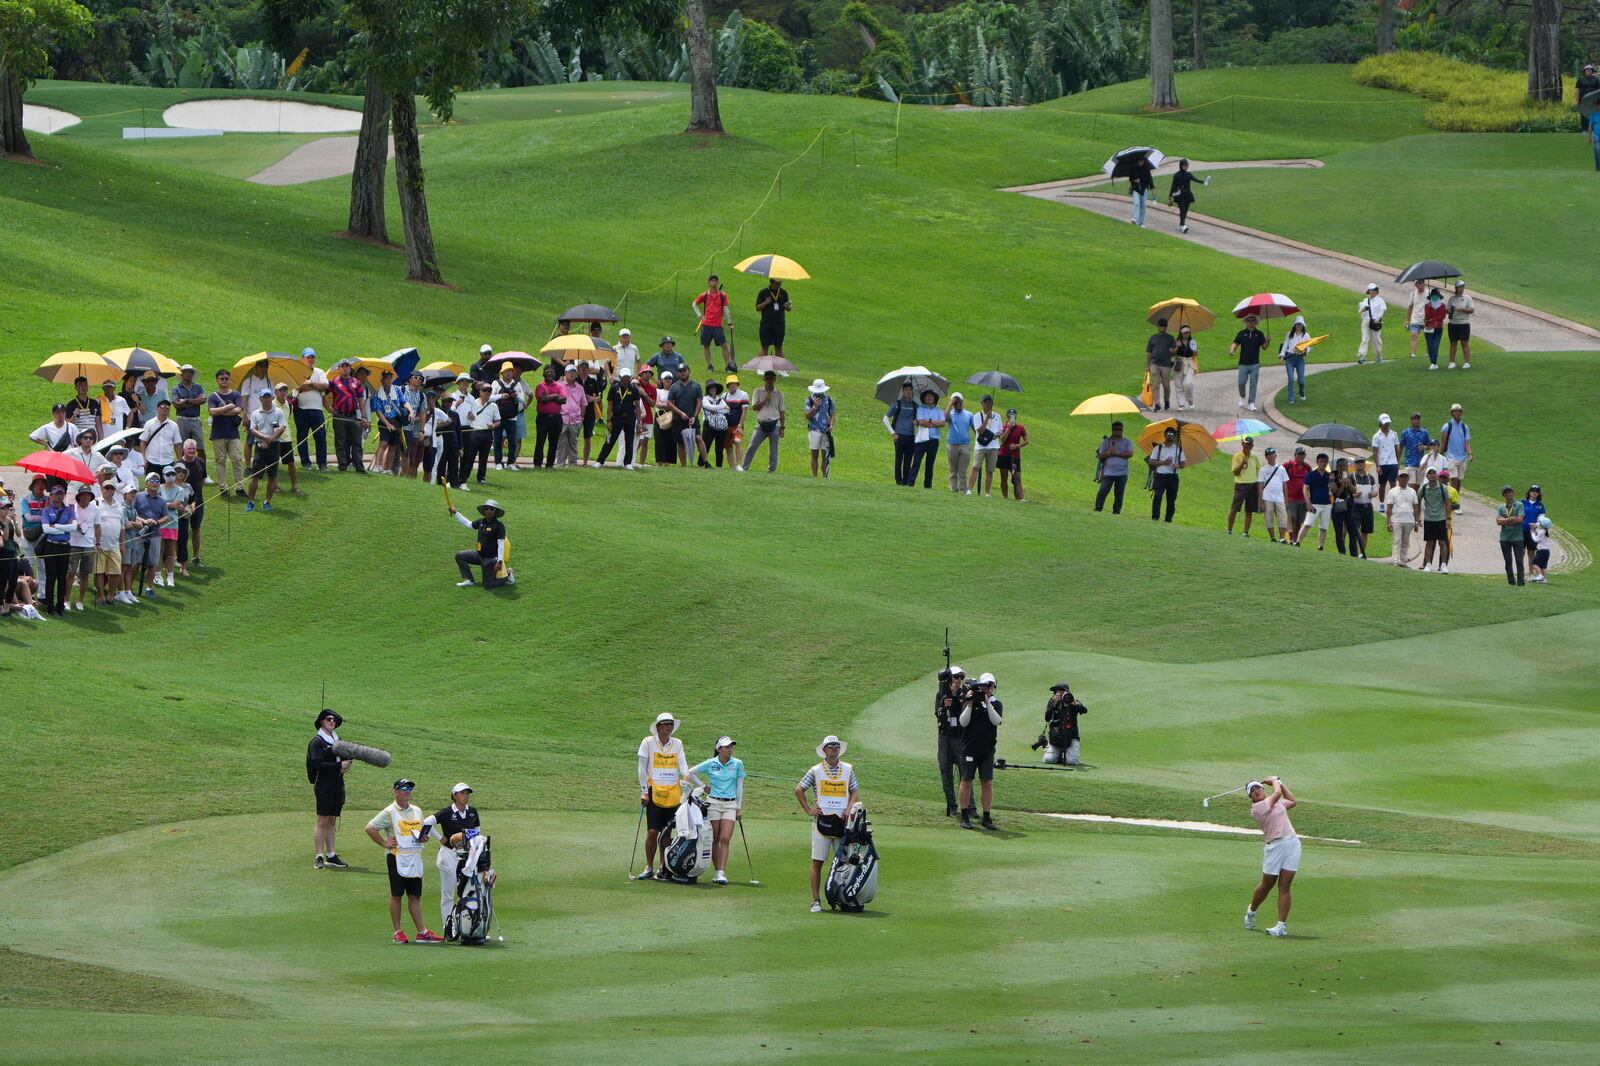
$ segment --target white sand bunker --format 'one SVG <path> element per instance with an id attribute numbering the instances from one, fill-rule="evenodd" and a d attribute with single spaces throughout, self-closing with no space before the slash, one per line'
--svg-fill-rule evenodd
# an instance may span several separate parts
<path id="1" fill-rule="evenodd" d="M 52 134 L 78 124 L 82 121 L 79 117 L 69 112 L 54 108 L 24 103 L 22 123 L 25 131 L 46 134 Z"/>
<path id="2" fill-rule="evenodd" d="M 174 105 L 163 112 L 163 120 L 168 126 L 189 129 L 210 129 L 234 132 L 309 133 L 351 132 L 360 130 L 361 112 L 301 102 L 235 98 L 190 101 Z"/>
<path id="3" fill-rule="evenodd" d="M 1065 820 L 1121 824 L 1219 834 L 1250 836 L 1262 836 L 1261 829 L 1232 826 L 1219 823 L 1180 820 L 1122 817 L 1088 813 L 1068 813 L 1036 812 L 1043 816 Z M 1303 837 L 1304 839 L 1347 844 L 1361 844 L 1359 840 L 1339 838 Z"/>

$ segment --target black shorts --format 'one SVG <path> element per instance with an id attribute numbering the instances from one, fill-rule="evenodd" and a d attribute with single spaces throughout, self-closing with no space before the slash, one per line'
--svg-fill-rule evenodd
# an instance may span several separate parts
<path id="1" fill-rule="evenodd" d="M 345 802 L 345 792 L 342 778 L 336 787 L 320 787 L 315 790 L 316 814 L 322 817 L 337 817 L 342 814 L 342 809 Z"/>
<path id="2" fill-rule="evenodd" d="M 1258 506 L 1260 485 L 1258 481 L 1250 483 L 1235 483 L 1233 493 L 1233 505 L 1244 505 L 1250 510 L 1256 510 Z"/>
<path id="3" fill-rule="evenodd" d="M 1397 483 L 1399 468 L 1399 464 L 1380 464 L 1378 467 L 1378 474 L 1380 483 L 1386 482 L 1390 484 Z"/>
<path id="4" fill-rule="evenodd" d="M 397 898 L 404 895 L 420 898 L 422 894 L 422 877 L 403 877 L 398 874 L 395 854 L 390 853 L 385 856 L 389 880 L 391 897 Z"/>
<path id="5" fill-rule="evenodd" d="M 278 459 L 276 446 L 259 446 L 252 452 L 250 467 L 248 472 L 251 477 L 260 477 L 275 476 Z"/>
<path id="6" fill-rule="evenodd" d="M 281 440 L 278 444 L 279 458 L 281 464 L 287 466 L 293 466 L 295 458 L 294 444 L 287 440 Z"/>
<path id="7" fill-rule="evenodd" d="M 725 345 L 726 341 L 723 327 L 705 325 L 700 328 L 699 335 L 699 340 L 702 347 L 719 346 Z"/>
<path id="8" fill-rule="evenodd" d="M 195 508 L 193 512 L 188 516 L 187 521 L 190 529 L 196 531 L 200 530 L 203 524 L 204 516 L 204 505 L 202 504 Z"/>
<path id="9" fill-rule="evenodd" d="M 1002 454 L 998 456 L 996 464 L 997 468 L 1002 471 L 1010 471 L 1018 475 L 1021 473 L 1022 467 L 1020 454 L 1012 456 Z"/>
<path id="10" fill-rule="evenodd" d="M 781 318 L 774 322 L 770 322 L 764 317 L 760 323 L 758 331 L 760 345 L 777 347 L 782 345 L 786 334 L 786 321 Z"/>
<path id="11" fill-rule="evenodd" d="M 585 440 L 592 439 L 596 422 L 596 415 L 593 404 L 586 406 L 583 418 L 582 428 L 582 435 Z"/>
<path id="12" fill-rule="evenodd" d="M 378 431 L 379 443 L 387 445 L 398 445 L 402 443 L 402 435 L 400 429 L 396 428 L 385 428 L 380 425 Z"/>
<path id="13" fill-rule="evenodd" d="M 985 781 L 992 781 L 994 773 L 994 752 L 992 751 L 976 756 L 967 754 L 963 754 L 960 759 L 960 778 L 964 781 L 969 781 L 975 778 Z"/>
<path id="14" fill-rule="evenodd" d="M 652 802 L 646 804 L 646 817 L 647 827 L 652 830 L 659 830 L 668 828 L 674 825 L 676 813 L 678 806 L 669 807 L 661 807 Z"/>
<path id="15" fill-rule="evenodd" d="M 1438 521 L 1424 520 L 1423 525 L 1423 542 L 1442 542 L 1446 540 L 1447 521 L 1442 520 Z"/>
<path id="16" fill-rule="evenodd" d="M 1375 510 L 1372 505 L 1351 504 L 1359 523 L 1359 527 L 1363 534 L 1371 535 L 1374 531 L 1374 520 Z"/>
<path id="17" fill-rule="evenodd" d="M 1448 339 L 1453 342 L 1466 341 L 1470 339 L 1471 328 L 1470 323 L 1454 324 L 1447 324 L 1447 329 Z"/>

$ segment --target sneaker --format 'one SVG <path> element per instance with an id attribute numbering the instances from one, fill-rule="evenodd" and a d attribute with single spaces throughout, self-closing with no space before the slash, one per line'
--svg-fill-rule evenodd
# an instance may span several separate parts
<path id="1" fill-rule="evenodd" d="M 393 936 L 393 943 L 400 944 L 406 944 L 410 942 L 403 931 L 396 931 Z"/>
<path id="2" fill-rule="evenodd" d="M 325 858 L 325 865 L 330 868 L 344 870 L 349 868 L 347 863 L 335 853 L 330 853 Z"/>
<path id="3" fill-rule="evenodd" d="M 255 505 L 254 501 L 247 501 L 245 507 L 245 512 L 248 513 L 255 511 Z"/>
<path id="4" fill-rule="evenodd" d="M 1189 232 L 1189 226 L 1187 224 L 1179 226 L 1179 230 L 1180 232 L 1185 234 Z"/>
<path id="5" fill-rule="evenodd" d="M 204 478 L 204 484 L 211 485 L 215 484 L 214 480 L 208 476 Z"/>
<path id="6" fill-rule="evenodd" d="M 646 867 L 643 871 L 636 876 L 635 880 L 652 880 L 654 876 L 651 867 Z"/>
<path id="7" fill-rule="evenodd" d="M 962 810 L 960 814 L 959 828 L 971 830 L 975 828 L 970 816 L 970 812 L 966 810 Z"/>
<path id="8" fill-rule="evenodd" d="M 1429 371 L 1436 371 L 1439 369 L 1436 363 L 1429 366 Z"/>
<path id="9" fill-rule="evenodd" d="M 1256 912 L 1252 910 L 1247 910 L 1244 919 L 1244 929 L 1248 931 L 1253 931 L 1256 927 Z"/>
<path id="10" fill-rule="evenodd" d="M 73 609 L 80 612 L 84 611 L 85 609 L 84 603 L 82 601 L 78 601 L 73 605 Z"/>
<path id="11" fill-rule="evenodd" d="M 467 579 L 457 583 L 455 587 L 464 588 L 472 587 L 477 583 L 471 579 Z"/>
<path id="12" fill-rule="evenodd" d="M 1265 931 L 1269 936 L 1280 937 L 1287 937 L 1287 931 L 1285 923 L 1281 921 Z"/>
<path id="13" fill-rule="evenodd" d="M 1359 356 L 1357 362 L 1358 365 L 1363 365 L 1367 362 L 1365 356 Z"/>
<path id="14" fill-rule="evenodd" d="M 322 870 L 325 866 L 325 860 L 324 856 L 319 854 L 315 857 L 314 864 L 314 870 Z"/>
<path id="15" fill-rule="evenodd" d="M 1252 402 L 1248 404 L 1248 411 L 1254 412 L 1258 410 L 1256 403 Z"/>
<path id="16" fill-rule="evenodd" d="M 989 812 L 984 812 L 980 823 L 983 829 L 994 831 L 998 828 Z"/>
<path id="17" fill-rule="evenodd" d="M 729 884 L 724 872 L 718 871 L 712 880 L 712 884 L 723 885 Z"/>
<path id="18" fill-rule="evenodd" d="M 153 599 L 157 597 L 154 588 L 148 585 L 144 590 L 143 596 Z"/>
<path id="19" fill-rule="evenodd" d="M 1241 397 L 1238 401 L 1237 406 L 1242 409 L 1245 407 L 1245 400 Z"/>
<path id="20" fill-rule="evenodd" d="M 1464 362 L 1461 369 L 1470 369 L 1472 363 L 1468 362 Z"/>
<path id="21" fill-rule="evenodd" d="M 1445 367 L 1446 370 L 1454 369 L 1456 364 L 1452 363 L 1447 363 Z"/>
<path id="22" fill-rule="evenodd" d="M 1438 572 L 1442 574 L 1447 574 L 1450 572 L 1448 566 L 1444 564 L 1441 564 Z"/>
<path id="23" fill-rule="evenodd" d="M 819 899 L 814 899 L 809 909 L 811 913 L 820 913 L 822 910 L 822 906 Z"/>
<path id="24" fill-rule="evenodd" d="M 272 507 L 270 500 L 264 502 L 262 506 L 263 511 L 271 513 Z"/>
<path id="25" fill-rule="evenodd" d="M 955 804 L 947 803 L 946 817 L 954 816 L 957 812 L 957 808 Z"/>
<path id="26" fill-rule="evenodd" d="M 418 943 L 433 944 L 439 944 L 445 942 L 444 938 L 427 929 L 424 929 L 417 934 L 416 939 Z"/>
<path id="27" fill-rule="evenodd" d="M 1383 358 L 1380 356 L 1375 359 L 1376 365 L 1382 365 L 1384 362 Z"/>

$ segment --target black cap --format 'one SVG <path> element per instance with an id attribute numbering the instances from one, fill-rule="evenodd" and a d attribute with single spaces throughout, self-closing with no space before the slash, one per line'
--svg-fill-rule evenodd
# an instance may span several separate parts
<path id="1" fill-rule="evenodd" d="M 335 728 L 341 727 L 343 720 L 341 715 L 331 709 L 325 708 L 317 713 L 314 724 L 319 727 L 324 719 L 331 716 L 333 718 Z"/>
<path id="2" fill-rule="evenodd" d="M 395 781 L 393 785 L 393 790 L 414 790 L 416 786 L 414 781 L 407 778 L 400 778 Z"/>
<path id="3" fill-rule="evenodd" d="M 1051 686 L 1050 691 L 1055 692 L 1070 692 L 1070 686 L 1065 682 L 1061 682 Z"/>
<path id="4" fill-rule="evenodd" d="M 66 412 L 66 405 L 62 403 L 54 403 L 51 409 L 52 414 L 58 412 Z"/>

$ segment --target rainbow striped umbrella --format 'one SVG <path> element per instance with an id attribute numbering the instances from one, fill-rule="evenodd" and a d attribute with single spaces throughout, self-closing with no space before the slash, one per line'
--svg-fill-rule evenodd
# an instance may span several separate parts
<path id="1" fill-rule="evenodd" d="M 1241 440 L 1245 437 L 1258 437 L 1272 432 L 1277 428 L 1260 420 L 1248 419 L 1238 419 L 1225 422 L 1212 432 L 1212 437 L 1219 442 L 1229 442 Z"/>

